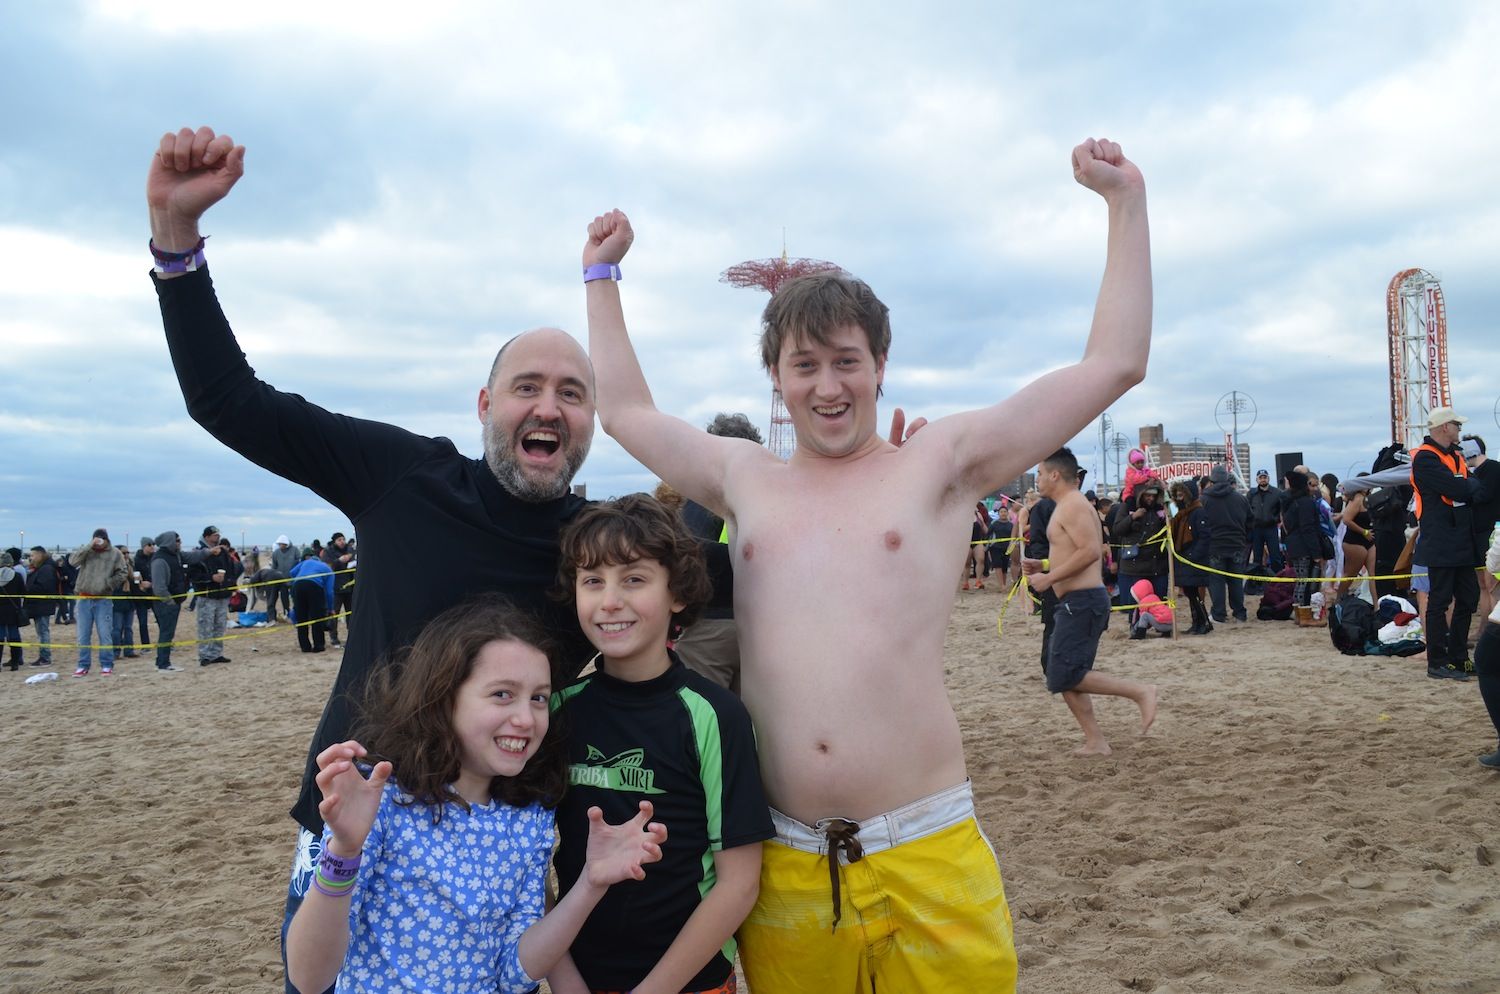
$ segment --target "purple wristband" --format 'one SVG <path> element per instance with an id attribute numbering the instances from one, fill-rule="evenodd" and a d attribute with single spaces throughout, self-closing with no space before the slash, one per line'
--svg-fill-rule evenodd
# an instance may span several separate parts
<path id="1" fill-rule="evenodd" d="M 335 886 L 348 884 L 357 878 L 362 856 L 362 852 L 350 857 L 340 857 L 330 851 L 325 845 L 321 852 L 318 871 L 314 879 L 321 877 L 327 884 Z"/>
<path id="2" fill-rule="evenodd" d="M 605 279 L 620 281 L 622 277 L 620 267 L 616 264 L 597 263 L 586 267 L 583 271 L 583 281 L 586 283 L 597 280 Z"/>
<path id="3" fill-rule="evenodd" d="M 206 259 L 203 251 L 199 250 L 192 255 L 182 259 L 166 260 L 158 259 L 153 268 L 156 273 L 167 274 L 193 272 L 206 266 Z"/>
<path id="4" fill-rule="evenodd" d="M 156 247 L 153 240 L 148 241 L 148 246 L 155 261 L 154 271 L 163 274 L 192 272 L 206 265 L 203 249 L 206 243 L 205 235 L 191 248 L 182 252 L 169 252 Z"/>
<path id="5" fill-rule="evenodd" d="M 354 889 L 353 883 L 336 888 L 331 888 L 323 884 L 319 874 L 315 874 L 311 882 L 312 888 L 325 896 L 333 898 L 340 898 L 350 896 Z"/>

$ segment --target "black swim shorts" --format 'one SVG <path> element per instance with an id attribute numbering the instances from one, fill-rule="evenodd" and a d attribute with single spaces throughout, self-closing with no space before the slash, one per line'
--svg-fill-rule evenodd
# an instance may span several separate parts
<path id="1" fill-rule="evenodd" d="M 1054 629 L 1050 642 L 1049 656 L 1045 670 L 1047 689 L 1054 694 L 1073 689 L 1093 667 L 1100 638 L 1108 625 L 1110 613 L 1110 598 L 1103 586 L 1072 591 L 1059 598 L 1054 613 Z"/>

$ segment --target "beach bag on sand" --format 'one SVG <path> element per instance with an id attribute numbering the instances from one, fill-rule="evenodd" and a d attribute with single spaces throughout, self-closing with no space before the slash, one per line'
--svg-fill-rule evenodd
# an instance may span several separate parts
<path id="1" fill-rule="evenodd" d="M 1378 641 L 1378 626 L 1374 608 L 1356 594 L 1348 593 L 1343 596 L 1327 614 L 1330 635 L 1333 646 L 1345 655 L 1365 655 L 1367 644 Z"/>
<path id="2" fill-rule="evenodd" d="M 1402 657 L 1407 657 L 1426 652 L 1426 645 L 1424 640 L 1418 639 L 1404 639 L 1394 642 L 1383 642 L 1378 639 L 1367 643 L 1365 654 L 1373 656 L 1382 655 Z"/>
<path id="3" fill-rule="evenodd" d="M 230 596 L 227 607 L 227 610 L 231 612 L 242 612 L 246 609 L 248 602 L 247 596 L 242 591 L 236 591 Z"/>

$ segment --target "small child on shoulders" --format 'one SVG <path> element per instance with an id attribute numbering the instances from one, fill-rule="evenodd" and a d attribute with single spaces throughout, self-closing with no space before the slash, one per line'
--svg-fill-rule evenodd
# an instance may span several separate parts
<path id="1" fill-rule="evenodd" d="M 1121 494 L 1121 500 L 1129 510 L 1133 511 L 1137 508 L 1136 493 L 1141 486 L 1153 480 L 1160 482 L 1158 475 L 1153 470 L 1146 468 L 1146 454 L 1139 449 L 1131 449 L 1128 458 L 1129 464 L 1125 472 L 1125 479 Z"/>
<path id="2" fill-rule="evenodd" d="M 758 897 L 761 843 L 775 834 L 761 784 L 751 719 L 736 695 L 689 670 L 667 646 L 672 624 L 690 625 L 711 594 L 701 548 L 677 515 L 650 496 L 639 494 L 589 506 L 562 533 L 558 595 L 574 600 L 580 626 L 598 651 L 594 670 L 557 695 L 560 717 L 568 721 L 568 790 L 558 810 L 559 849 L 556 864 L 561 891 L 570 896 L 585 868 L 586 811 L 598 806 L 611 820 L 626 817 L 646 798 L 671 834 L 649 876 L 611 889 L 589 916 L 567 960 L 547 978 L 555 994 L 613 991 L 651 994 L 734 993 L 735 933 Z"/>

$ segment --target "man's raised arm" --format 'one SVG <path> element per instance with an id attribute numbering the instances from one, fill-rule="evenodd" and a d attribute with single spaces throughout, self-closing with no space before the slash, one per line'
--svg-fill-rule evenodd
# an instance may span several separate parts
<path id="1" fill-rule="evenodd" d="M 768 454 L 752 441 L 712 436 L 656 408 L 628 335 L 617 280 L 608 277 L 592 278 L 591 267 L 617 266 L 629 250 L 634 233 L 624 213 L 615 210 L 593 219 L 581 260 L 585 269 L 590 358 L 594 366 L 598 415 L 603 429 L 646 467 L 685 496 L 722 515 L 725 511 L 724 480 L 728 464 L 737 452 Z"/>
<path id="2" fill-rule="evenodd" d="M 1123 155 L 1118 143 L 1090 138 L 1073 149 L 1072 162 L 1075 181 L 1103 196 L 1109 213 L 1106 266 L 1083 358 L 1078 363 L 1046 374 L 996 406 L 959 415 L 933 425 L 928 431 L 952 432 L 957 471 L 969 485 L 964 492 L 987 493 L 1062 446 L 1146 375 L 1152 320 L 1152 290 L 1149 232 L 1144 181 L 1138 168 Z"/>

